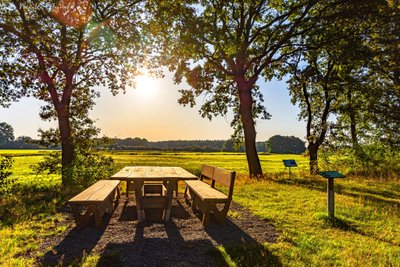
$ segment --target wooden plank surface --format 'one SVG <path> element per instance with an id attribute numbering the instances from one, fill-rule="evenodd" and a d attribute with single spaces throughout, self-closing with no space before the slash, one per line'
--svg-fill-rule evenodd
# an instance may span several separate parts
<path id="1" fill-rule="evenodd" d="M 192 180 L 190 181 L 186 181 L 187 186 L 192 190 L 204 201 L 226 200 L 229 198 L 223 193 L 211 187 L 211 186 L 204 182 L 197 180 Z"/>
<path id="2" fill-rule="evenodd" d="M 231 175 L 232 175 L 230 171 L 220 168 L 216 167 L 215 166 L 214 171 L 213 178 L 216 182 L 226 186 L 229 187 L 230 187 L 231 181 Z"/>
<path id="3" fill-rule="evenodd" d="M 209 165 L 203 164 L 202 167 L 202 171 L 201 173 L 203 177 L 208 177 L 206 178 L 212 179 L 214 171 L 214 167 Z"/>
<path id="4" fill-rule="evenodd" d="M 121 181 L 115 180 L 100 180 L 74 197 L 69 200 L 69 203 L 74 204 L 80 204 L 100 202 L 104 201 L 113 191 L 117 187 L 120 182 Z"/>
<path id="5" fill-rule="evenodd" d="M 121 179 L 128 180 L 132 179 L 155 180 L 159 180 L 171 178 L 190 180 L 191 179 L 199 179 L 195 175 L 191 173 L 180 167 L 172 167 L 150 166 L 129 166 L 125 167 L 115 174 L 111 176 L 111 179 Z"/>

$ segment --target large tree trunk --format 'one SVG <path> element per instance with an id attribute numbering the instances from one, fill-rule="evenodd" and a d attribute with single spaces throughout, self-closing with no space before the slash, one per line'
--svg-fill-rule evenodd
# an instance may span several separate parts
<path id="1" fill-rule="evenodd" d="M 239 94 L 240 106 L 239 111 L 244 133 L 245 144 L 246 154 L 250 176 L 256 176 L 258 177 L 262 175 L 262 170 L 256 148 L 256 133 L 254 121 L 252 115 L 252 110 L 253 100 L 251 94 L 251 86 L 243 81 L 242 83 L 238 83 Z"/>
<path id="2" fill-rule="evenodd" d="M 69 110 L 67 105 L 59 105 L 56 110 L 57 110 L 58 120 L 61 140 L 62 154 L 62 185 L 64 186 L 68 184 L 69 176 L 67 172 L 68 168 L 71 167 L 73 160 L 73 146 L 71 138 L 71 129 L 69 115 Z"/>
<path id="3" fill-rule="evenodd" d="M 310 174 L 314 175 L 318 174 L 319 170 L 318 161 L 318 150 L 319 146 L 315 143 L 313 142 L 309 142 L 308 148 L 309 156 Z"/>

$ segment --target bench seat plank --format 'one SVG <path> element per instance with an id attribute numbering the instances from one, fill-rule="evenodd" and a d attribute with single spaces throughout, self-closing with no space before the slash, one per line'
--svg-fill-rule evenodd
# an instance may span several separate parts
<path id="1" fill-rule="evenodd" d="M 203 213 L 202 223 L 205 227 L 208 223 L 211 212 L 213 214 L 218 223 L 222 224 L 225 220 L 227 215 L 232 198 L 235 178 L 236 173 L 220 168 L 207 165 L 203 165 L 200 180 L 185 181 L 187 186 L 185 192 L 185 198 L 189 201 L 190 199 L 192 209 L 197 208 Z M 228 187 L 228 195 L 225 194 L 215 188 L 216 183 L 223 185 Z M 211 184 L 203 181 L 205 177 L 210 180 Z"/>
<path id="2" fill-rule="evenodd" d="M 70 205 L 71 204 L 80 204 L 99 203 L 103 202 L 113 191 L 118 185 L 121 182 L 117 180 L 100 180 L 74 197 L 69 200 Z"/>
<path id="3" fill-rule="evenodd" d="M 74 197 L 68 201 L 71 206 L 72 210 L 76 223 L 78 227 L 83 227 L 87 226 L 89 219 L 93 214 L 95 222 L 95 227 L 100 229 L 103 228 L 102 217 L 105 212 L 112 213 L 119 198 L 119 191 L 118 186 L 120 182 L 119 180 L 100 180 Z"/>
<path id="4" fill-rule="evenodd" d="M 203 201 L 219 201 L 219 200 L 223 201 L 228 200 L 228 196 L 221 192 L 216 189 L 213 188 L 209 185 L 199 180 L 192 180 L 188 181 L 185 181 L 188 187 L 195 192 L 198 197 Z"/>

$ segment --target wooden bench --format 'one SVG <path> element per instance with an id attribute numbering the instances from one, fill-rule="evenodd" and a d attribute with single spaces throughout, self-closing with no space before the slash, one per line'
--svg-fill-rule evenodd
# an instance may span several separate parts
<path id="1" fill-rule="evenodd" d="M 105 212 L 112 213 L 120 196 L 118 186 L 121 181 L 115 180 L 100 180 L 74 197 L 67 202 L 71 205 L 72 210 L 77 226 L 81 228 L 86 227 L 91 216 L 94 215 L 95 227 L 100 229 L 103 228 L 102 217 Z"/>
<path id="2" fill-rule="evenodd" d="M 232 198 L 235 178 L 236 173 L 220 168 L 207 165 L 203 165 L 200 180 L 195 180 L 185 181 L 187 186 L 185 192 L 185 198 L 190 199 L 192 208 L 197 207 L 203 214 L 202 220 L 203 226 L 208 225 L 210 214 L 212 212 L 217 222 L 223 224 L 227 215 Z M 215 188 L 216 183 L 223 185 L 228 187 L 228 196 Z M 210 184 L 203 181 L 204 179 L 210 180 Z"/>

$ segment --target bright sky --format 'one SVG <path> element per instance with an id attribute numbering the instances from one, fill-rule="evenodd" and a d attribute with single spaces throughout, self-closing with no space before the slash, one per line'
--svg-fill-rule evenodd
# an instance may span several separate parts
<path id="1" fill-rule="evenodd" d="M 173 140 L 202 140 L 206 139 L 215 140 L 228 139 L 233 132 L 230 126 L 231 115 L 226 118 L 222 117 L 214 118 L 211 122 L 206 118 L 202 118 L 198 112 L 198 108 L 183 107 L 176 102 L 179 97 L 178 90 L 185 88 L 185 84 L 175 85 L 172 80 L 172 74 L 168 73 L 164 79 L 141 77 L 137 80 L 137 89 L 128 89 L 126 93 L 114 96 L 105 88 L 99 88 L 102 96 L 97 100 L 97 104 L 91 113 L 91 117 L 96 120 L 96 126 L 100 128 L 105 136 L 121 138 L 134 137 L 146 138 L 150 141 Z M 269 120 L 259 121 L 256 126 L 258 141 L 264 141 L 277 134 L 284 135 L 293 135 L 303 139 L 305 135 L 305 123 L 297 120 L 298 108 L 291 105 L 285 81 L 274 81 L 269 83 L 259 82 L 261 90 L 264 96 L 265 105 L 273 117 Z M 42 121 L 38 115 L 41 102 L 32 98 L 25 98 L 7 108 L 0 108 L 0 122 L 8 122 L 14 129 L 15 137 L 25 135 L 36 138 L 38 128 L 46 129 L 56 125 L 55 121 L 51 123 Z M 202 99 L 197 99 L 199 105 Z"/>

